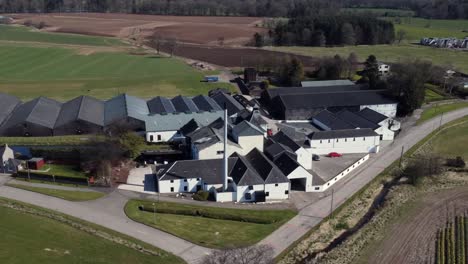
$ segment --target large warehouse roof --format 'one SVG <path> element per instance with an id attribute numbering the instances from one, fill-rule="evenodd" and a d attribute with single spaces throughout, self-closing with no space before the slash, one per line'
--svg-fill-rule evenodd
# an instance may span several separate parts
<path id="1" fill-rule="evenodd" d="M 44 97 L 40 97 L 25 103 L 17 107 L 3 127 L 7 128 L 11 127 L 27 122 L 48 128 L 53 129 L 61 108 L 61 103 L 57 101 Z"/>
<path id="2" fill-rule="evenodd" d="M 119 120 L 129 117 L 139 120 L 144 121 L 149 112 L 148 106 L 145 100 L 132 96 L 126 94 L 122 94 L 113 98 L 109 100 L 105 104 L 105 117 L 104 123 L 107 125 Z"/>
<path id="3" fill-rule="evenodd" d="M 21 102 L 17 97 L 2 93 L 0 93 L 0 104 L 1 108 L 0 115 L 0 124 L 2 124 L 9 116 L 12 112 Z"/>
<path id="4" fill-rule="evenodd" d="M 56 122 L 55 127 L 59 127 L 71 122 L 78 120 L 80 120 L 95 124 L 100 126 L 104 126 L 104 102 L 91 97 L 85 96 L 81 96 L 67 102 L 62 105 L 61 110 Z"/>

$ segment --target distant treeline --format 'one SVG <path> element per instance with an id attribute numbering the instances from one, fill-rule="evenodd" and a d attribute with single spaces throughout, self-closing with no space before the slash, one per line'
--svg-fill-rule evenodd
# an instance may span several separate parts
<path id="1" fill-rule="evenodd" d="M 172 15 L 226 16 L 249 16 L 272 17 L 294 17 L 299 13 L 306 13 L 315 15 L 319 13 L 325 14 L 337 12 L 343 7 L 393 8 L 398 9 L 413 10 L 417 16 L 429 18 L 448 19 L 468 19 L 468 0 L 462 0 L 337 0 L 0 0 L 0 13 L 32 12 L 36 13 L 41 12 L 111 12 L 145 14 Z"/>
<path id="2" fill-rule="evenodd" d="M 282 17 L 293 16 L 300 9 L 314 13 L 324 10 L 339 10 L 338 1 L 314 0 L 0 0 L 0 13 L 35 12 L 112 12 L 142 14 L 208 16 L 249 16 L 272 17 Z"/>
<path id="3" fill-rule="evenodd" d="M 256 34 L 254 37 L 254 46 L 270 45 L 285 46 L 291 45 L 310 46 L 341 45 L 350 45 L 363 44 L 367 45 L 384 44 L 388 44 L 393 42 L 395 38 L 394 27 L 391 22 L 385 21 L 369 15 L 348 14 L 344 15 L 316 16 L 300 16 L 290 19 L 286 22 L 282 21 L 278 22 L 266 35 L 260 35 Z"/>

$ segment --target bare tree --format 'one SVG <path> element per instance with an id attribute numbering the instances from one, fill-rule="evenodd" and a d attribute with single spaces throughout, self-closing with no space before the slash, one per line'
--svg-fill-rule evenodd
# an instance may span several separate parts
<path id="1" fill-rule="evenodd" d="M 242 248 L 222 250 L 216 251 L 210 255 L 206 256 L 201 263 L 208 264 L 227 264 L 225 263 L 234 264 L 274 264 L 273 255 L 273 250 L 270 246 L 264 245 L 256 246 Z"/>
<path id="2" fill-rule="evenodd" d="M 155 32 L 154 32 L 151 38 L 151 41 L 156 49 L 158 56 L 160 53 L 161 46 L 163 43 L 163 38 L 157 31 Z"/>
<path id="3" fill-rule="evenodd" d="M 396 36 L 397 39 L 399 44 L 401 43 L 401 41 L 405 39 L 407 35 L 407 32 L 405 30 L 401 29 L 397 31 Z"/>
<path id="4" fill-rule="evenodd" d="M 175 38 L 170 38 L 165 42 L 168 47 L 170 52 L 170 55 L 172 58 L 177 48 L 178 44 L 177 39 Z"/>

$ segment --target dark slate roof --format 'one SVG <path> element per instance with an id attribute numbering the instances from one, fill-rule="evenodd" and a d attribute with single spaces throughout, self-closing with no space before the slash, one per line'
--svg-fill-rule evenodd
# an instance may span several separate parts
<path id="1" fill-rule="evenodd" d="M 240 123 L 236 125 L 232 128 L 234 134 L 238 135 L 239 136 L 254 136 L 263 135 L 263 133 L 260 128 L 259 128 L 255 126 L 249 122 L 244 120 Z"/>
<path id="2" fill-rule="evenodd" d="M 252 167 L 250 163 L 245 159 L 246 158 L 235 153 L 230 157 L 236 157 L 237 159 L 235 163 L 230 172 L 230 176 L 233 180 L 238 186 L 244 186 L 264 184 L 264 180 L 260 176 Z"/>
<path id="3" fill-rule="evenodd" d="M 176 110 L 176 112 L 186 112 L 184 113 L 191 112 L 195 112 L 199 111 L 199 110 L 195 104 L 190 98 L 183 96 L 179 95 L 179 96 L 173 98 L 171 101 L 174 106 Z"/>
<path id="4" fill-rule="evenodd" d="M 393 104 L 397 102 L 385 96 L 383 90 L 368 90 L 364 91 L 352 91 L 336 92 L 320 93 L 298 94 L 284 94 L 279 96 L 281 102 L 286 109 L 308 109 L 332 107 L 345 107 L 366 105 L 389 104 Z"/>
<path id="5" fill-rule="evenodd" d="M 276 165 L 281 170 L 284 175 L 288 175 L 298 168 L 301 165 L 295 159 L 286 153 L 284 153 L 277 157 L 274 161 Z"/>
<path id="6" fill-rule="evenodd" d="M 313 117 L 314 122 L 316 120 L 330 128 L 332 130 L 347 129 L 351 129 L 355 128 L 355 127 L 342 119 L 339 118 L 334 114 L 327 110 L 324 110 L 319 113 Z"/>
<path id="7" fill-rule="evenodd" d="M 199 95 L 197 96 L 192 98 L 192 100 L 198 108 L 199 110 L 204 111 L 218 111 L 222 110 L 220 106 L 211 98 L 209 96 L 203 95 Z"/>
<path id="8" fill-rule="evenodd" d="M 187 135 L 193 132 L 202 127 L 195 119 L 192 119 L 186 124 L 182 127 L 180 128 L 179 132 L 183 134 L 183 135 Z"/>
<path id="9" fill-rule="evenodd" d="M 273 164 L 273 162 L 268 159 L 262 152 L 255 148 L 248 153 L 244 158 L 249 162 L 251 166 L 265 182 L 265 184 L 280 183 L 289 182 L 289 179 L 280 171 L 278 167 Z"/>
<path id="10" fill-rule="evenodd" d="M 3 127 L 8 128 L 26 122 L 32 123 L 41 126 L 48 128 L 53 129 L 61 108 L 61 103 L 57 101 L 43 97 L 40 97 L 25 103 L 18 106 L 6 122 Z"/>
<path id="11" fill-rule="evenodd" d="M 209 160 L 183 160 L 174 162 L 174 163 L 157 167 L 157 172 L 156 174 L 159 180 L 170 180 L 190 178 L 202 178 L 204 183 L 211 184 L 223 184 L 223 159 L 211 159 Z M 235 164 L 236 164 L 237 158 L 233 157 L 228 159 L 228 172 L 231 171 Z"/>
<path id="12" fill-rule="evenodd" d="M 306 87 L 288 87 L 276 88 L 268 89 L 267 92 L 270 98 L 273 98 L 279 95 L 310 94 L 323 93 L 338 92 L 355 91 L 366 90 L 369 88 L 367 84 L 359 84 L 355 85 L 344 85 L 328 86 Z"/>
<path id="13" fill-rule="evenodd" d="M 327 87 L 332 86 L 330 87 L 343 86 L 355 86 L 355 84 L 351 81 L 347 79 L 341 79 L 337 80 L 333 80 L 313 81 L 302 81 L 301 84 L 302 87 Z"/>
<path id="14" fill-rule="evenodd" d="M 366 108 L 357 113 L 356 114 L 376 124 L 377 124 L 387 119 L 388 119 L 388 117 L 380 113 L 368 108 Z"/>
<path id="15" fill-rule="evenodd" d="M 292 139 L 286 134 L 282 131 L 280 131 L 270 138 L 277 143 L 278 143 L 285 146 L 291 150 L 293 152 L 297 151 L 297 150 L 302 147 Z"/>
<path id="16" fill-rule="evenodd" d="M 343 138 L 364 137 L 379 136 L 376 132 L 371 129 L 365 128 L 363 129 L 351 129 L 341 130 L 323 131 L 315 132 L 310 135 L 309 134 L 309 138 L 313 140 L 328 139 Z"/>
<path id="17" fill-rule="evenodd" d="M 335 114 L 337 117 L 342 120 L 346 120 L 346 122 L 354 126 L 354 128 L 369 128 L 374 130 L 378 128 L 380 126 L 379 125 L 368 120 L 355 113 L 351 112 L 347 110 L 343 110 Z"/>
<path id="18" fill-rule="evenodd" d="M 221 135 L 218 135 L 214 129 L 208 126 L 205 126 L 186 135 L 190 139 L 191 143 L 192 144 L 196 145 L 199 150 L 203 149 L 214 144 L 218 142 L 222 142 L 222 140 Z"/>
<path id="19" fill-rule="evenodd" d="M 0 93 L 0 124 L 2 124 L 9 116 L 16 107 L 21 104 L 21 102 L 17 97 L 2 93 Z"/>
<path id="20" fill-rule="evenodd" d="M 176 110 L 170 99 L 163 97 L 158 96 L 148 101 L 147 102 L 148 107 L 150 112 L 150 114 L 159 114 L 172 113 L 176 112 Z"/>
<path id="21" fill-rule="evenodd" d="M 212 95 L 211 98 L 216 101 L 217 104 L 223 109 L 225 104 L 228 112 L 228 115 L 231 116 L 241 111 L 241 110 L 245 108 L 236 100 L 231 96 L 227 94 L 222 92 L 219 92 Z"/>
<path id="22" fill-rule="evenodd" d="M 105 126 L 113 122 L 129 117 L 133 118 L 138 120 L 145 121 L 147 116 L 149 115 L 149 111 L 148 106 L 145 100 L 132 96 L 126 94 L 122 94 L 111 99 L 105 102 L 105 113 L 104 120 Z"/>
<path id="23" fill-rule="evenodd" d="M 59 127 L 73 121 L 80 120 L 95 124 L 100 126 L 104 126 L 104 102 L 91 97 L 84 96 L 80 96 L 65 103 L 62 106 L 56 122 L 54 127 Z"/>
<path id="24" fill-rule="evenodd" d="M 290 149 L 285 146 L 275 142 L 271 139 L 266 142 L 264 149 L 264 152 L 269 158 L 275 162 L 278 157 L 285 153 L 291 157 L 295 159 L 297 159 L 297 155 L 290 150 Z"/>

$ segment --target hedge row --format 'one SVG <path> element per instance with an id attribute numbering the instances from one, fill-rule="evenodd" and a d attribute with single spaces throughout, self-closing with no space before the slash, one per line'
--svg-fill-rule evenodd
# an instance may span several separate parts
<path id="1" fill-rule="evenodd" d="M 32 172 L 29 173 L 25 171 L 20 171 L 15 174 L 15 177 L 27 179 L 30 178 L 36 180 L 47 181 L 52 182 L 54 181 L 54 177 L 52 175 L 36 173 Z M 64 176 L 58 175 L 54 175 L 55 177 L 55 182 L 61 183 L 76 184 L 83 185 L 87 185 L 88 183 L 86 178 L 79 178 Z"/>
<path id="2" fill-rule="evenodd" d="M 255 223 L 260 224 L 272 224 L 276 222 L 276 219 L 266 219 L 268 218 L 252 215 L 240 214 L 235 211 L 231 213 L 224 211 L 217 211 L 216 209 L 206 208 L 160 208 L 156 207 L 156 213 L 168 214 L 181 215 L 192 216 L 196 216 L 214 219 L 227 220 L 243 222 Z M 149 203 L 145 204 L 141 204 L 139 207 L 140 210 L 148 212 L 154 212 L 154 207 Z"/>

